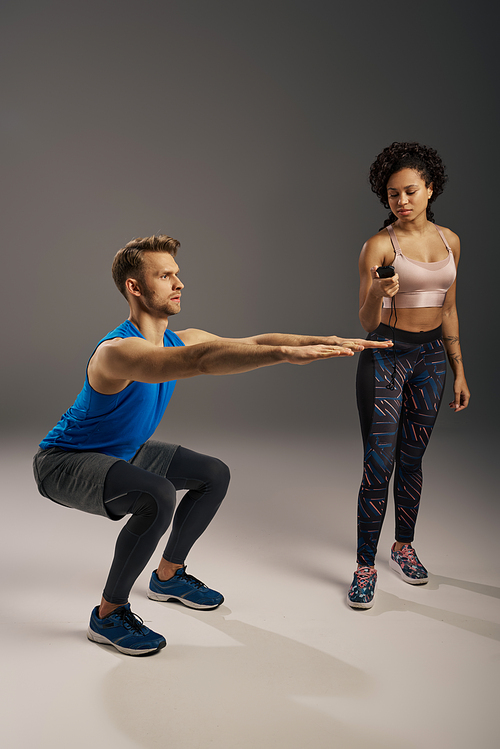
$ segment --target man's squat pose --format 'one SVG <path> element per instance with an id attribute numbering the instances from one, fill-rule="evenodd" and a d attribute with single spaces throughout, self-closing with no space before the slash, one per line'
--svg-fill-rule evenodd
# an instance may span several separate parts
<path id="1" fill-rule="evenodd" d="M 101 340 L 89 359 L 84 386 L 74 403 L 42 441 L 34 460 L 34 473 L 41 494 L 58 503 L 115 520 L 131 515 L 117 538 L 114 556 L 100 604 L 92 611 L 87 637 L 96 642 L 109 644 L 129 655 L 146 655 L 165 647 L 165 638 L 144 626 L 142 620 L 130 611 L 129 591 L 172 522 L 172 529 L 158 568 L 152 573 L 148 596 L 159 601 L 177 600 L 192 608 L 210 609 L 222 604 L 223 596 L 186 572 L 185 561 L 189 550 L 211 522 L 226 493 L 229 481 L 229 470 L 220 460 L 191 451 L 183 447 L 150 440 L 166 409 L 177 379 L 205 374 L 220 375 L 239 373 L 280 363 L 304 364 L 320 359 L 350 355 L 367 347 L 385 347 L 390 344 L 338 338 L 269 334 L 240 339 L 225 339 L 195 328 L 174 333 L 168 329 L 169 317 L 179 312 L 182 287 L 175 258 L 180 243 L 165 235 L 133 240 L 115 255 L 112 270 L 114 281 L 130 306 L 129 318 Z M 177 489 L 187 491 L 175 511 Z"/>

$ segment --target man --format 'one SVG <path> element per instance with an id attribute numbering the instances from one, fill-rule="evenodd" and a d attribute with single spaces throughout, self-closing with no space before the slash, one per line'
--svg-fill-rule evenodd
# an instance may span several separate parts
<path id="1" fill-rule="evenodd" d="M 84 387 L 75 402 L 41 443 L 34 461 L 35 477 L 41 494 L 57 503 L 117 520 L 132 515 L 120 533 L 101 602 L 92 612 L 87 634 L 90 640 L 111 645 L 128 655 L 148 655 L 166 646 L 164 637 L 144 626 L 142 620 L 130 611 L 129 592 L 173 519 L 169 540 L 157 569 L 152 574 L 147 597 L 161 601 L 176 600 L 196 609 L 212 609 L 222 604 L 223 596 L 186 572 L 185 559 L 191 547 L 211 522 L 227 491 L 230 470 L 219 460 L 177 446 L 150 440 L 165 411 L 177 379 L 205 374 L 222 375 L 244 372 L 281 363 L 305 364 L 320 359 L 350 355 L 367 347 L 385 347 L 392 344 L 327 337 L 314 337 L 272 334 L 240 339 L 225 339 L 201 330 L 190 329 L 174 333 L 168 329 L 169 317 L 179 313 L 182 287 L 175 258 L 180 242 L 164 235 L 131 241 L 115 255 L 112 269 L 114 281 L 131 308 L 128 319 L 101 340 L 89 359 Z M 188 490 L 175 510 L 177 490 Z"/>

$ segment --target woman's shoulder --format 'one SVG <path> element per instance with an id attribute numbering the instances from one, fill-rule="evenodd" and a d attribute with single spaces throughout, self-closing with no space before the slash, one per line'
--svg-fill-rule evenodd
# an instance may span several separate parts
<path id="1" fill-rule="evenodd" d="M 393 256 L 392 243 L 387 231 L 385 228 L 372 236 L 365 242 L 361 251 L 361 258 L 371 264 L 383 265 L 384 264 L 383 260 L 388 256 Z"/>
<path id="2" fill-rule="evenodd" d="M 453 244 L 460 246 L 460 237 L 453 231 L 446 226 L 442 226 L 439 224 L 435 224 L 436 227 L 442 231 L 447 240 L 449 245 L 453 250 Z"/>
<path id="3" fill-rule="evenodd" d="M 436 224 L 436 227 L 440 229 L 443 233 L 445 237 L 453 252 L 460 252 L 460 239 L 458 235 L 450 229 L 446 227 Z"/>
<path id="4" fill-rule="evenodd" d="M 369 244 L 373 246 L 373 247 L 377 247 L 382 246 L 388 242 L 391 243 L 391 239 L 389 233 L 385 227 L 379 231 L 368 239 L 366 240 L 365 245 Z"/>

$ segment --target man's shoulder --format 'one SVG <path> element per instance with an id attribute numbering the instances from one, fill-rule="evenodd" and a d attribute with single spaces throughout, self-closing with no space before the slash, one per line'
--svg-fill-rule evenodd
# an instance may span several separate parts
<path id="1" fill-rule="evenodd" d="M 175 332 L 167 328 L 164 333 L 164 347 L 178 347 L 186 345 L 180 336 L 178 332 Z"/>
<path id="2" fill-rule="evenodd" d="M 186 330 L 177 331 L 175 334 L 185 346 L 197 345 L 196 344 L 219 340 L 219 336 L 213 334 L 203 330 L 194 328 L 184 329 Z"/>
<path id="3" fill-rule="evenodd" d="M 120 324 L 100 339 L 99 345 L 105 341 L 108 341 L 114 339 L 121 339 L 133 337 L 142 337 L 140 333 L 131 322 L 127 319 Z"/>

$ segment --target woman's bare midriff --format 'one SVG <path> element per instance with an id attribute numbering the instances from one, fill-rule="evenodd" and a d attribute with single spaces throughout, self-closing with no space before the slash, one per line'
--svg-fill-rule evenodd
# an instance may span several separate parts
<path id="1" fill-rule="evenodd" d="M 396 309 L 397 318 L 396 327 L 400 329 L 412 332 L 430 331 L 440 326 L 443 318 L 442 311 L 442 307 L 436 308 L 410 308 Z M 381 322 L 387 325 L 394 326 L 395 320 L 395 314 L 391 309 L 383 308 L 381 315 Z M 397 306 L 397 298 L 396 300 L 396 308 Z"/>

